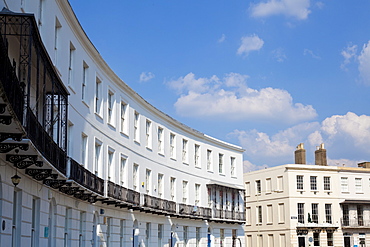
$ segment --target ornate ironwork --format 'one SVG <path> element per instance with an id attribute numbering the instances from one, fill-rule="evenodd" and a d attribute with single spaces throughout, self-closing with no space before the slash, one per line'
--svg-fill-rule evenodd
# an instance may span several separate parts
<path id="1" fill-rule="evenodd" d="M 0 143 L 0 153 L 6 153 L 16 148 L 18 148 L 24 151 L 27 151 L 29 147 L 29 145 L 28 144 L 20 143 Z"/>
<path id="2" fill-rule="evenodd" d="M 56 179 L 58 175 L 56 174 L 52 174 L 52 169 L 26 169 L 26 174 L 31 176 L 35 179 L 39 181 L 43 180 L 49 177 Z"/>
<path id="3" fill-rule="evenodd" d="M 14 166 L 18 168 L 19 169 L 25 169 L 31 166 L 32 165 L 34 165 L 38 167 L 42 167 L 43 166 L 43 162 L 41 161 L 35 161 L 37 162 L 29 161 L 19 161 L 21 162 L 14 163 Z"/>
<path id="4" fill-rule="evenodd" d="M 79 184 L 89 189 L 90 190 L 95 192 L 101 195 L 104 195 L 104 180 L 100 178 L 86 169 L 74 160 L 70 158 L 70 179 L 72 179 Z"/>
<path id="5" fill-rule="evenodd" d="M 30 159 L 29 160 L 34 162 L 35 164 L 38 158 L 38 156 L 36 155 L 25 155 L 11 154 L 7 154 L 6 157 L 6 161 L 8 161 L 12 163 L 17 163 L 26 159 Z"/>
<path id="6" fill-rule="evenodd" d="M 0 124 L 9 125 L 11 124 L 12 120 L 12 116 L 4 115 L 0 115 Z"/>
<path id="7" fill-rule="evenodd" d="M 0 103 L 0 114 L 6 113 L 5 112 L 6 108 L 6 104 Z"/>
<path id="8" fill-rule="evenodd" d="M 79 187 L 60 187 L 59 190 L 64 193 L 68 195 L 73 195 L 77 192 L 79 191 Z"/>
<path id="9" fill-rule="evenodd" d="M 21 133 L 1 133 L 0 131 L 0 143 L 9 138 L 13 139 L 15 141 L 21 141 L 22 139 L 23 134 Z"/>
<path id="10" fill-rule="evenodd" d="M 63 186 L 67 184 L 66 180 L 50 179 L 44 179 L 43 182 L 45 185 L 55 189 L 58 189 Z"/>

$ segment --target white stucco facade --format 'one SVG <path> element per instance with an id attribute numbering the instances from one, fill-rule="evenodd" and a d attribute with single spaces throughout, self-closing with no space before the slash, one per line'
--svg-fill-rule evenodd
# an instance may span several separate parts
<path id="1" fill-rule="evenodd" d="M 19 81 L 25 83 L 26 113 L 17 113 L 15 105 L 6 89 L 7 83 L 4 76 L 1 104 L 6 106 L 3 115 L 12 117 L 11 125 L 2 123 L 2 137 L 10 133 L 22 134 L 22 140 L 14 140 L 13 136 L 4 139 L 1 143 L 15 147 L 0 154 L 0 218 L 3 227 L 0 231 L 0 246 L 213 246 L 244 246 L 244 191 L 242 169 L 242 148 L 210 137 L 178 122 L 149 104 L 120 79 L 108 66 L 83 31 L 68 1 L 56 0 L 5 0 L 0 2 L 0 8 L 6 8 L 1 29 L 4 35 L 4 47 L 8 47 L 5 64 L 11 64 Z M 38 136 L 31 134 L 33 127 L 28 120 L 33 116 L 50 136 L 50 146 L 58 145 L 61 159 L 49 152 L 49 145 L 42 141 L 38 144 Z M 16 172 L 22 179 L 16 188 L 10 179 Z M 21 28 L 16 32 L 9 32 L 13 20 Z M 31 162 L 28 166 L 20 161 L 11 160 L 16 158 Z M 32 39 L 28 36 L 23 40 L 23 32 L 33 34 Z M 27 150 L 23 150 L 19 143 L 28 144 Z"/>
<path id="2" fill-rule="evenodd" d="M 339 166 L 327 166 L 296 164 L 289 164 L 243 174 L 244 175 L 246 190 L 246 224 L 245 228 L 246 238 L 246 246 L 282 246 L 293 246 L 297 247 L 314 246 L 368 246 L 370 239 L 370 202 L 369 198 L 370 176 L 370 169 Z"/>

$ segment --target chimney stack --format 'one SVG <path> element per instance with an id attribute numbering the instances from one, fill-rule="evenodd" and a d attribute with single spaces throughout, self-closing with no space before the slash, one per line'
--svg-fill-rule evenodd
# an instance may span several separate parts
<path id="1" fill-rule="evenodd" d="M 363 163 L 358 163 L 358 167 L 366 168 L 370 168 L 370 162 L 361 162 Z"/>
<path id="2" fill-rule="evenodd" d="M 304 144 L 302 143 L 300 143 L 297 147 L 295 151 L 295 164 L 306 164 L 306 150 L 304 148 Z"/>
<path id="3" fill-rule="evenodd" d="M 326 166 L 327 166 L 327 164 L 326 149 L 324 147 L 324 143 L 322 143 L 315 152 L 315 165 Z"/>

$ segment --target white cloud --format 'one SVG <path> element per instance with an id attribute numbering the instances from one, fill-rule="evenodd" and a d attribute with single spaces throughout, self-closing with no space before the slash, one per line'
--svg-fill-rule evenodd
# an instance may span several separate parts
<path id="1" fill-rule="evenodd" d="M 254 33 L 253 35 L 241 37 L 241 44 L 237 51 L 238 56 L 239 55 L 243 55 L 243 54 L 247 56 L 251 51 L 257 51 L 259 50 L 263 47 L 264 43 L 265 42 L 256 35 Z"/>
<path id="2" fill-rule="evenodd" d="M 364 84 L 369 85 L 370 85 L 370 41 L 366 44 L 364 44 L 363 48 L 360 55 L 358 57 L 359 67 L 358 67 L 360 74 L 360 76 Z"/>
<path id="3" fill-rule="evenodd" d="M 287 91 L 268 87 L 257 90 L 248 87 L 246 82 L 248 76 L 235 73 L 227 74 L 223 79 L 219 79 L 216 75 L 209 78 L 195 78 L 194 73 L 189 74 L 176 80 L 171 81 L 167 83 L 170 87 L 176 90 L 180 95 L 175 105 L 176 110 L 179 115 L 194 117 L 214 117 L 236 121 L 240 120 L 259 121 L 270 121 L 278 123 L 293 123 L 310 120 L 317 116 L 315 109 L 309 105 L 304 105 L 300 103 L 293 103 L 293 99 Z"/>
<path id="4" fill-rule="evenodd" d="M 146 82 L 154 78 L 156 76 L 151 72 L 142 72 L 140 75 L 140 82 Z"/>
<path id="5" fill-rule="evenodd" d="M 244 160 L 243 163 L 243 173 L 245 173 L 258 170 L 264 169 L 268 167 L 267 165 L 256 165 L 247 160 Z"/>
<path id="6" fill-rule="evenodd" d="M 255 17 L 266 17 L 274 15 L 284 15 L 288 17 L 292 17 L 301 20 L 307 19 L 308 16 L 311 11 L 309 10 L 310 4 L 310 0 L 268 0 L 267 2 L 263 2 L 253 5 L 252 4 L 250 8 L 251 12 L 251 15 Z"/>
<path id="7" fill-rule="evenodd" d="M 283 49 L 281 48 L 279 48 L 274 50 L 273 49 L 272 53 L 277 62 L 284 62 L 287 58 L 285 54 Z"/>
<path id="8" fill-rule="evenodd" d="M 357 45 L 349 45 L 343 50 L 342 50 L 341 54 L 344 58 L 344 60 L 341 65 L 341 69 L 346 70 L 347 70 L 346 66 L 353 60 L 356 58 L 357 50 Z"/>
<path id="9" fill-rule="evenodd" d="M 304 49 L 304 53 L 302 53 L 306 56 L 307 55 L 311 55 L 313 59 L 314 58 L 317 59 L 321 59 L 321 57 L 313 53 L 314 52 L 308 49 Z"/>
<path id="10" fill-rule="evenodd" d="M 364 115 L 358 115 L 349 111 L 346 115 L 334 115 L 321 122 L 303 123 L 284 130 L 272 135 L 255 130 L 245 131 L 236 130 L 230 134 L 238 138 L 240 144 L 245 150 L 246 159 L 253 163 L 257 166 L 266 164 L 270 166 L 280 165 L 294 162 L 294 152 L 296 145 L 302 142 L 305 143 L 306 155 L 308 164 L 314 164 L 314 152 L 316 148 L 320 143 L 324 143 L 327 150 L 328 164 L 333 165 L 357 166 L 357 163 L 369 160 L 360 160 L 369 157 L 370 153 L 370 116 Z"/>
<path id="11" fill-rule="evenodd" d="M 221 38 L 218 39 L 218 43 L 223 43 L 224 42 L 226 38 L 225 34 L 222 34 Z"/>
<path id="12" fill-rule="evenodd" d="M 266 133 L 257 131 L 258 130 L 242 131 L 236 130 L 229 135 L 239 138 L 238 139 L 240 144 L 245 150 L 245 154 L 248 160 L 259 163 L 271 165 L 271 164 L 278 165 L 276 164 L 294 163 L 293 154 L 295 148 L 299 143 L 304 142 L 307 135 L 320 128 L 320 123 L 314 122 L 312 123 L 305 123 L 294 126 L 270 136 Z"/>

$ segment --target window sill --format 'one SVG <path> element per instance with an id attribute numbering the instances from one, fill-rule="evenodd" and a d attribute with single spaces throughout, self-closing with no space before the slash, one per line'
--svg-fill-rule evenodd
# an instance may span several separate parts
<path id="1" fill-rule="evenodd" d="M 95 115 L 102 120 L 103 120 L 103 117 L 97 113 L 95 111 Z"/>
<path id="2" fill-rule="evenodd" d="M 73 94 L 77 94 L 76 93 L 74 89 L 71 85 L 68 85 L 68 87 Z"/>
<path id="3" fill-rule="evenodd" d="M 267 225 L 273 225 L 273 223 L 271 222 L 267 223 L 265 224 Z"/>
<path id="4" fill-rule="evenodd" d="M 146 147 L 147 150 L 151 152 L 152 152 L 152 148 L 148 147 Z"/>
<path id="5" fill-rule="evenodd" d="M 110 122 L 106 123 L 109 124 L 107 125 L 114 129 L 116 129 L 116 127 L 112 124 Z"/>
<path id="6" fill-rule="evenodd" d="M 343 191 L 340 193 L 346 194 L 350 194 L 350 192 L 348 191 Z"/>
<path id="7" fill-rule="evenodd" d="M 140 142 L 136 140 L 134 140 L 134 143 L 140 146 Z"/>
<path id="8" fill-rule="evenodd" d="M 364 194 L 364 192 L 355 192 L 355 194 Z"/>
<path id="9" fill-rule="evenodd" d="M 223 173 L 219 173 L 220 176 L 225 176 L 223 177 L 227 176 Z"/>
<path id="10" fill-rule="evenodd" d="M 158 155 L 164 157 L 165 157 L 164 153 L 160 152 L 158 152 Z"/>
<path id="11" fill-rule="evenodd" d="M 215 173 L 211 170 L 207 170 L 207 172 L 211 173 Z"/>
<path id="12" fill-rule="evenodd" d="M 128 134 L 124 132 L 120 131 L 120 134 L 125 137 L 128 138 L 129 138 Z"/>
<path id="13" fill-rule="evenodd" d="M 89 108 L 89 105 L 84 101 L 86 100 L 82 100 L 82 102 L 85 106 Z"/>

